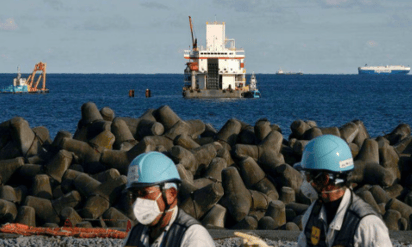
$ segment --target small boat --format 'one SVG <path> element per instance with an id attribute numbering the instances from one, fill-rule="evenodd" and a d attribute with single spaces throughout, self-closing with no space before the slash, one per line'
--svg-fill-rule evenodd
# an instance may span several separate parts
<path id="1" fill-rule="evenodd" d="M 261 95 L 259 90 L 252 90 L 254 91 L 249 91 L 245 93 L 244 94 L 244 98 L 261 98 Z"/>
<path id="2" fill-rule="evenodd" d="M 251 76 L 250 82 L 249 85 L 249 91 L 245 92 L 243 95 L 243 97 L 248 98 L 260 98 L 261 96 L 260 92 L 257 88 L 256 85 L 257 81 L 254 72 L 253 72 Z"/>
<path id="3" fill-rule="evenodd" d="M 18 66 L 17 71 L 17 77 L 13 79 L 13 85 L 11 85 L 2 89 L 1 92 L 4 93 L 28 93 L 28 87 L 26 78 L 22 78 L 21 75 L 20 69 Z"/>
<path id="4" fill-rule="evenodd" d="M 283 70 L 281 69 L 280 69 L 275 73 L 278 75 L 284 75 L 285 74 Z"/>
<path id="5" fill-rule="evenodd" d="M 50 91 L 49 90 L 45 88 L 46 84 L 46 63 L 38 62 L 40 63 L 36 64 L 34 69 L 32 73 L 28 78 L 29 79 L 23 78 L 22 79 L 20 69 L 18 66 L 18 70 L 17 77 L 13 79 L 13 84 L 0 90 L 1 93 L 14 93 L 12 94 L 19 93 L 47 93 Z M 38 76 L 37 80 L 35 80 L 36 73 L 37 71 L 41 71 L 43 73 Z M 41 80 L 42 78 L 42 88 L 37 88 Z"/>

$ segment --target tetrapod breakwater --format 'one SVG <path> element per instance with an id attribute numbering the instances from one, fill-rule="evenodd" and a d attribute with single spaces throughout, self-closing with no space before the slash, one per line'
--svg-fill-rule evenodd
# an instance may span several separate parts
<path id="1" fill-rule="evenodd" d="M 277 230 L 300 231 L 303 214 L 312 201 L 299 190 L 304 178 L 292 165 L 300 161 L 303 150 L 308 141 L 320 135 L 329 134 L 339 136 L 349 144 L 355 161 L 355 169 L 352 174 L 353 190 L 379 213 L 390 230 L 410 230 L 412 209 L 412 139 L 410 125 L 399 124 L 391 133 L 376 137 L 371 137 L 361 120 L 355 120 L 340 126 L 317 126 L 316 122 L 308 120 L 296 120 L 290 124 L 291 134 L 286 140 L 279 126 L 264 119 L 257 119 L 253 126 L 236 119 L 228 119 L 224 126 L 219 130 L 199 119 L 183 120 L 167 105 L 148 110 L 138 118 L 119 116 L 109 107 L 98 108 L 92 101 L 81 106 L 81 116 L 74 134 L 61 129 L 51 141 L 48 130 L 45 126 L 33 127 L 23 118 L 15 117 L 0 124 L 0 224 L 12 222 L 35 226 L 55 227 L 63 226 L 67 218 L 76 227 L 95 227 L 126 228 L 127 221 L 135 222 L 128 193 L 125 188 L 128 165 L 139 154 L 150 151 L 163 152 L 175 162 L 182 180 L 179 195 L 180 207 L 210 229 Z"/>

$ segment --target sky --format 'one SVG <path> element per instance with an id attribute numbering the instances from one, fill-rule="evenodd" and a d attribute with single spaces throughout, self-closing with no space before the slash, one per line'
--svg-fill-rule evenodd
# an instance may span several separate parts
<path id="1" fill-rule="evenodd" d="M 183 51 L 192 44 L 188 16 L 192 17 L 193 26 L 199 45 L 206 45 L 206 22 L 223 21 L 226 25 L 226 37 L 235 39 L 237 48 L 245 49 L 245 67 L 248 72 L 275 74 L 278 69 L 288 72 L 302 72 L 306 74 L 356 74 L 358 66 L 371 65 L 412 65 L 412 0 L 224 0 L 171 0 L 167 1 L 149 0 L 3 0 L 0 7 L 0 73 L 16 73 L 18 65 L 23 73 L 31 73 L 35 64 L 41 61 L 47 63 L 47 73 L 141 73 L 145 74 L 162 73 L 183 73 L 186 61 L 183 57 Z"/>

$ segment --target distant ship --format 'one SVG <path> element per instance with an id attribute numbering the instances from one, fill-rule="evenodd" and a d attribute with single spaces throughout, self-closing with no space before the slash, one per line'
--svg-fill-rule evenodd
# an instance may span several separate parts
<path id="1" fill-rule="evenodd" d="M 242 94 L 246 98 L 260 98 L 261 96 L 260 92 L 257 88 L 256 84 L 257 82 L 254 72 L 253 72 L 251 76 L 249 87 L 249 91 L 248 91 Z"/>
<path id="2" fill-rule="evenodd" d="M 244 67 L 245 51 L 235 47 L 235 40 L 226 38 L 225 33 L 225 22 L 215 22 L 210 23 L 206 22 L 206 47 L 198 46 L 197 39 L 194 38 L 191 18 L 189 15 L 189 21 L 192 39 L 192 50 L 184 50 L 184 58 L 189 60 L 184 71 L 184 85 L 182 93 L 184 98 L 243 98 L 245 93 L 249 91 L 249 85 L 246 85 L 246 70 Z"/>
<path id="3" fill-rule="evenodd" d="M 401 65 L 373 66 L 367 66 L 367 64 L 366 63 L 364 67 L 358 67 L 358 73 L 361 74 L 405 74 L 409 73 L 410 69 L 410 67 L 408 67 Z"/>
<path id="4" fill-rule="evenodd" d="M 281 69 L 280 69 L 275 73 L 278 75 L 303 75 L 303 72 L 285 72 Z"/>

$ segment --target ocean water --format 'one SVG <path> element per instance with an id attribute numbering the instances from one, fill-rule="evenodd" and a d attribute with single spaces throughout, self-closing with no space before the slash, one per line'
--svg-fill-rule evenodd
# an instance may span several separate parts
<path id="1" fill-rule="evenodd" d="M 271 123 L 279 125 L 285 138 L 291 133 L 290 126 L 295 119 L 314 120 L 321 127 L 339 126 L 356 119 L 363 121 L 370 135 L 374 137 L 388 133 L 401 123 L 412 125 L 412 106 L 411 102 L 412 76 L 408 75 L 399 76 L 369 75 L 287 75 L 257 74 L 258 87 L 262 95 L 261 99 L 186 99 L 182 98 L 183 74 L 47 74 L 47 82 L 48 94 L 0 94 L 1 113 L 0 114 L 0 123 L 16 116 L 24 117 L 32 127 L 45 126 L 49 130 L 52 140 L 60 129 L 74 133 L 81 116 L 81 105 L 92 100 L 100 109 L 106 106 L 114 110 L 117 117 L 140 117 L 148 108 L 156 109 L 163 105 L 169 105 L 183 120 L 200 119 L 207 123 L 211 123 L 218 131 L 232 117 L 253 125 L 261 118 L 267 118 Z M 0 74 L 0 88 L 10 85 L 16 74 Z M 152 98 L 145 98 L 146 87 L 152 90 Z M 127 92 L 131 89 L 135 89 L 135 98 L 129 98 Z M 23 75 L 26 79 L 29 75 Z"/>

